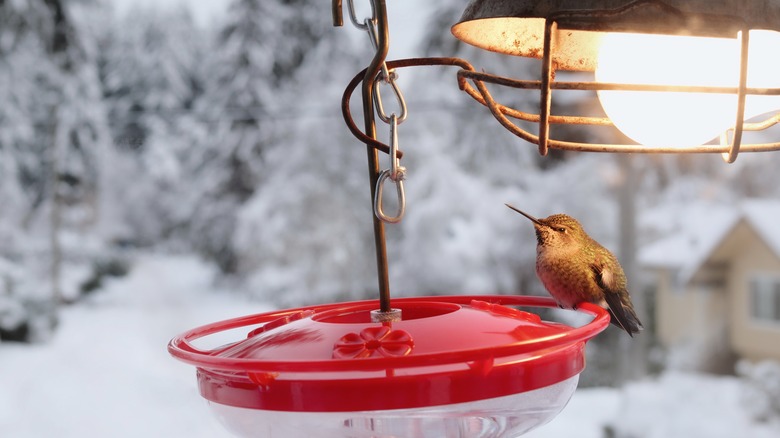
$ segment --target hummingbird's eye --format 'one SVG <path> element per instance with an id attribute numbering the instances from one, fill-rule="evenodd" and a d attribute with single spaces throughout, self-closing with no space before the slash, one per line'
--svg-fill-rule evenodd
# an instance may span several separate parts
<path id="1" fill-rule="evenodd" d="M 562 227 L 558 227 L 557 230 L 559 232 L 565 233 L 567 231 L 566 228 Z"/>

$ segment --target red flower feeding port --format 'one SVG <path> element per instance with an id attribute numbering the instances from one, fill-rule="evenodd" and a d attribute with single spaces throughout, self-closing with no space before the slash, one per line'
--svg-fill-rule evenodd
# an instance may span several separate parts
<path id="1" fill-rule="evenodd" d="M 322 305 L 259 314 L 218 322 L 190 330 L 172 339 L 167 349 L 174 357 L 196 366 L 200 393 L 228 429 L 239 436 L 288 437 L 308 436 L 325 437 L 515 437 L 545 423 L 561 411 L 572 395 L 585 364 L 584 351 L 586 342 L 609 325 L 609 315 L 600 307 L 584 303 L 579 310 L 595 317 L 586 325 L 575 328 L 560 323 L 543 321 L 538 315 L 514 307 L 556 307 L 552 298 L 492 295 L 488 296 L 444 296 L 393 299 L 393 306 L 401 310 L 402 319 L 391 322 L 372 322 L 371 311 L 377 307 L 376 300 Z M 208 351 L 193 345 L 200 338 L 235 329 L 248 329 L 246 338 Z"/>

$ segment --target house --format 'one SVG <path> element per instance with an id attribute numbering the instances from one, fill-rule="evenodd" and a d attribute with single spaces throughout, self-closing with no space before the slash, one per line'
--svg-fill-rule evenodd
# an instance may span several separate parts
<path id="1" fill-rule="evenodd" d="M 692 366 L 705 371 L 721 371 L 730 357 L 756 361 L 768 359 L 780 361 L 780 201 L 748 200 L 731 207 L 701 205 L 682 208 L 678 211 L 669 210 L 666 217 L 675 229 L 668 235 L 642 248 L 638 255 L 639 266 L 653 274 L 656 295 L 655 320 L 659 341 L 671 351 L 677 351 L 695 362 Z"/>

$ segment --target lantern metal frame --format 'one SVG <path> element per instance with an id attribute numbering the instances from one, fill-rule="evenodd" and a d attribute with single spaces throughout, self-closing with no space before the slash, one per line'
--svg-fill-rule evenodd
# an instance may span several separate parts
<path id="1" fill-rule="evenodd" d="M 501 125 L 520 138 L 537 145 L 541 155 L 546 155 L 549 148 L 580 151 L 638 153 L 721 153 L 728 163 L 735 161 L 739 152 L 756 152 L 780 150 L 780 142 L 742 144 L 743 131 L 764 130 L 778 123 L 780 115 L 773 114 L 758 122 L 745 123 L 745 101 L 747 95 L 780 96 L 780 88 L 765 88 L 747 87 L 749 40 L 749 30 L 759 28 L 780 30 L 780 6 L 765 0 L 727 0 L 716 2 L 697 0 L 591 0 L 587 1 L 551 0 L 544 2 L 497 0 L 474 0 L 467 8 L 460 22 L 453 27 L 453 33 L 462 40 L 464 31 L 457 27 L 467 23 L 493 19 L 545 19 L 541 53 L 542 67 L 541 80 L 517 80 L 479 72 L 463 71 L 458 73 L 459 79 L 475 80 L 481 95 L 477 96 L 465 89 L 473 97 L 488 108 Z M 740 64 L 738 85 L 734 87 L 680 86 L 586 82 L 555 82 L 556 61 L 554 54 L 554 45 L 559 29 L 570 37 L 573 32 L 602 32 L 606 31 L 681 34 L 722 37 L 740 34 Z M 614 126 L 609 118 L 593 117 L 559 116 L 551 114 L 552 90 L 600 90 L 731 94 L 737 96 L 736 120 L 733 126 L 721 134 L 719 144 L 688 146 L 650 146 L 635 144 L 604 144 L 563 141 L 550 138 L 550 124 Z M 498 104 L 479 82 L 523 89 L 532 89 L 540 91 L 540 110 L 538 114 L 531 114 Z M 538 134 L 531 133 L 514 123 L 509 117 L 538 124 Z M 488 50 L 509 53 L 507 47 L 499 47 L 491 42 L 466 41 Z M 577 64 L 593 65 L 580 58 L 570 62 L 566 69 L 578 69 Z M 580 40 L 570 44 L 576 47 L 585 46 Z M 531 48 L 526 54 L 532 56 L 539 54 Z"/>
<path id="2" fill-rule="evenodd" d="M 759 28 L 770 28 L 780 31 L 780 20 L 772 21 L 776 14 L 766 12 L 767 0 L 755 0 L 740 8 L 744 0 L 725 0 L 717 3 L 727 5 L 710 11 L 713 3 L 701 0 L 684 1 L 678 0 L 592 0 L 588 1 L 552 0 L 541 2 L 526 0 L 476 0 L 469 5 L 460 22 L 453 26 L 453 34 L 459 24 L 489 18 L 544 18 L 544 28 L 540 58 L 542 62 L 541 77 L 536 80 L 514 79 L 478 71 L 465 60 L 457 58 L 415 58 L 387 62 L 388 68 L 440 65 L 460 66 L 457 76 L 459 88 L 488 109 L 503 127 L 522 139 L 538 146 L 540 155 L 546 155 L 550 149 L 590 152 L 683 154 L 688 153 L 721 153 L 726 162 L 733 163 L 740 152 L 763 152 L 780 150 L 780 142 L 758 143 L 743 143 L 743 132 L 765 130 L 780 122 L 780 113 L 774 113 L 759 121 L 745 122 L 745 101 L 747 96 L 780 96 L 780 88 L 747 87 L 749 44 L 749 30 Z M 741 31 L 739 81 L 737 86 L 729 87 L 633 84 L 555 80 L 557 65 L 554 42 L 559 31 L 580 30 L 590 32 L 610 31 L 656 33 L 672 33 L 674 25 L 683 26 L 688 34 L 722 37 Z M 614 127 L 614 123 L 607 117 L 555 115 L 551 113 L 553 90 L 665 92 L 731 94 L 737 97 L 735 124 L 720 135 L 719 143 L 692 146 L 591 143 L 558 140 L 550 136 L 551 124 Z M 538 113 L 530 113 L 496 102 L 486 84 L 540 92 L 540 109 Z M 343 111 L 351 133 L 370 147 L 389 153 L 390 147 L 378 141 L 368 132 L 362 133 L 350 119 L 347 96 L 357 84 L 353 81 L 345 92 Z M 538 124 L 536 135 L 511 119 Z M 334 0 L 334 24 L 339 24 L 341 5 L 339 0 Z M 488 44 L 481 48 L 502 53 L 503 48 Z M 358 75 L 365 81 L 369 68 Z M 653 14 L 660 15 L 662 19 L 650 20 Z M 681 9 L 683 3 L 690 4 L 688 10 Z M 540 55 L 531 48 L 529 56 Z M 534 6 L 540 3 L 547 6 Z"/>

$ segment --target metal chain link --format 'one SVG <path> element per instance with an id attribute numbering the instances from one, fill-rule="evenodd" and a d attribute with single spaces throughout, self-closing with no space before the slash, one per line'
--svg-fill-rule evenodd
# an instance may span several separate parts
<path id="1" fill-rule="evenodd" d="M 377 18 L 375 7 L 373 2 L 369 1 L 371 7 L 372 15 L 370 18 L 366 18 L 363 22 L 357 19 L 356 13 L 353 0 L 348 0 L 348 10 L 350 19 L 354 26 L 361 30 L 368 30 L 368 26 L 364 22 L 370 20 L 375 22 Z"/>
<path id="2" fill-rule="evenodd" d="M 405 195 L 403 183 L 406 175 L 406 168 L 401 166 L 396 155 L 398 148 L 398 126 L 406 120 L 408 113 L 404 96 L 397 82 L 397 72 L 389 69 L 384 61 L 380 71 L 375 80 L 373 99 L 378 118 L 389 125 L 390 135 L 390 167 L 380 172 L 376 183 L 374 205 L 374 214 L 382 221 L 388 223 L 396 223 L 401 220 L 405 212 Z M 379 41 L 377 25 L 377 17 L 374 2 L 369 1 L 373 15 L 360 22 L 355 11 L 353 0 L 348 0 L 348 8 L 351 22 L 359 29 L 367 32 L 371 43 L 374 50 L 378 50 Z M 398 200 L 398 208 L 395 216 L 388 216 L 383 209 L 383 189 L 384 183 L 387 178 L 396 185 Z M 389 115 L 384 107 L 380 89 L 383 84 L 390 85 L 398 105 L 399 115 L 392 111 Z"/>
<path id="3" fill-rule="evenodd" d="M 390 126 L 390 153 L 391 167 L 382 171 L 379 175 L 376 188 L 374 203 L 374 209 L 375 213 L 379 219 L 387 223 L 398 223 L 402 218 L 405 212 L 405 195 L 403 183 L 406 176 L 406 167 L 400 166 L 399 159 L 395 156 L 398 149 L 398 138 L 397 134 L 398 118 L 394 113 L 390 117 L 391 121 Z M 382 198 L 384 182 L 388 178 L 396 184 L 398 200 L 398 208 L 395 216 L 389 216 L 383 212 Z"/>

